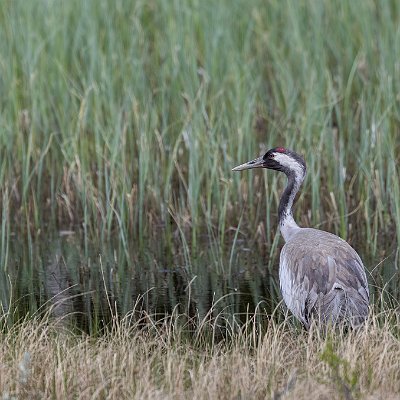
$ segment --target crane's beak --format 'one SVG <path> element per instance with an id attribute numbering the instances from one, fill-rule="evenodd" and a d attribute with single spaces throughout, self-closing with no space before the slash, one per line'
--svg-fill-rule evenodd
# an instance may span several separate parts
<path id="1" fill-rule="evenodd" d="M 240 171 L 248 169 L 257 168 L 261 168 L 265 167 L 265 161 L 262 156 L 258 158 L 253 160 L 235 167 L 235 168 L 232 169 L 232 171 Z"/>

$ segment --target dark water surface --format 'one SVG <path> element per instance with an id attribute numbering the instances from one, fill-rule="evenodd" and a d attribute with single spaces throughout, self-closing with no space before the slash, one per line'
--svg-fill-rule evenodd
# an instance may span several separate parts
<path id="1" fill-rule="evenodd" d="M 128 251 L 120 242 L 99 244 L 86 242 L 71 232 L 61 232 L 50 238 L 30 242 L 12 240 L 0 274 L 0 299 L 3 312 L 8 312 L 10 324 L 28 314 L 35 315 L 51 311 L 51 315 L 88 332 L 96 331 L 109 322 L 113 315 L 123 316 L 129 313 L 139 316 L 145 312 L 157 319 L 175 312 L 200 320 L 219 315 L 233 318 L 240 323 L 256 310 L 265 315 L 272 314 L 280 302 L 278 275 L 279 252 L 283 244 L 282 240 L 272 254 L 265 254 L 253 243 L 237 240 L 233 249 L 229 244 L 224 252 L 207 243 L 197 245 L 198 252 L 188 248 L 184 251 L 178 246 L 171 250 L 161 241 L 143 246 L 134 245 Z M 357 248 L 370 273 L 369 278 L 372 303 L 381 303 L 383 299 L 397 305 L 400 300 L 399 285 L 398 252 L 386 248 L 379 256 L 372 258 L 366 249 Z"/>

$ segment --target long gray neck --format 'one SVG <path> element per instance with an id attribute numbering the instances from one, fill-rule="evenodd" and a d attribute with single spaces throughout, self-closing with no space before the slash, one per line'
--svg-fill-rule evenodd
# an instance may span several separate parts
<path id="1" fill-rule="evenodd" d="M 282 234 L 284 238 L 285 242 L 288 242 L 293 234 L 295 234 L 300 228 L 296 223 L 293 218 L 292 209 L 295 197 L 299 189 L 301 184 L 304 179 L 304 175 L 296 175 L 296 172 L 290 171 L 286 174 L 288 178 L 287 185 L 282 195 L 280 200 L 278 212 L 279 218 L 279 227 Z"/>

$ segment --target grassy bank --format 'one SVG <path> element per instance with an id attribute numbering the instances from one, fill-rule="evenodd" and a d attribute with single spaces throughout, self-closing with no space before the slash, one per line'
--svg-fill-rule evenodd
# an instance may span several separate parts
<path id="1" fill-rule="evenodd" d="M 368 322 L 360 331 L 323 336 L 315 328 L 310 333 L 296 329 L 288 319 L 279 324 L 265 317 L 263 324 L 254 323 L 254 316 L 249 315 L 247 323 L 240 327 L 233 324 L 225 339 L 215 343 L 211 338 L 218 328 L 219 320 L 195 320 L 190 329 L 181 324 L 186 317 L 178 314 L 159 322 L 146 315 L 143 320 L 132 323 L 129 316 L 121 321 L 115 321 L 112 329 L 101 338 L 82 337 L 66 332 L 60 334 L 60 327 L 48 321 L 31 320 L 23 323 L 0 335 L 0 395 L 4 399 L 16 398 L 23 399 L 47 398 L 60 399 L 70 398 L 89 399 L 97 398 L 108 399 L 174 399 L 187 398 L 202 399 L 263 398 L 282 399 L 343 399 L 372 398 L 396 399 L 400 391 L 400 375 L 398 363 L 400 357 L 399 314 L 372 315 Z"/>

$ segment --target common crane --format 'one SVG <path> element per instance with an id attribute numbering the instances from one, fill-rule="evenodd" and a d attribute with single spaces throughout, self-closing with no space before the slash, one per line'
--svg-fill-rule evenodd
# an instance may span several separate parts
<path id="1" fill-rule="evenodd" d="M 304 159 L 294 151 L 281 147 L 276 147 L 266 152 L 263 156 L 233 168 L 233 172 L 254 168 L 264 168 L 276 170 L 285 173 L 288 179 L 287 185 L 281 197 L 278 210 L 279 222 L 279 227 L 285 242 L 280 254 L 279 276 L 281 293 L 288 308 L 307 330 L 314 318 L 323 325 L 343 323 L 355 328 L 364 322 L 368 314 L 369 296 L 368 283 L 364 267 L 361 259 L 355 250 L 345 241 L 334 234 L 316 229 L 299 227 L 293 218 L 292 209 L 295 197 L 304 179 L 306 172 L 306 165 Z"/>

